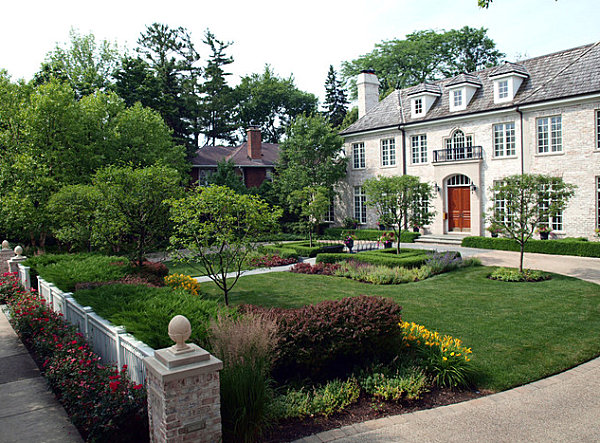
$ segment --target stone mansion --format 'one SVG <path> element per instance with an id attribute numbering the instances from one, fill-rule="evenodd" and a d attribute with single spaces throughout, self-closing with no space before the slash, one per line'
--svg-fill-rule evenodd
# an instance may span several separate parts
<path id="1" fill-rule="evenodd" d="M 410 174 L 430 183 L 436 192 L 432 202 L 436 215 L 431 225 L 425 227 L 425 232 L 437 235 L 453 233 L 486 234 L 485 214 L 495 203 L 489 190 L 493 183 L 509 175 L 524 173 L 543 173 L 562 177 L 564 181 L 578 186 L 565 211 L 549 221 L 556 237 L 574 236 L 595 237 L 595 229 L 600 227 L 600 42 L 575 48 L 483 70 L 395 91 L 379 102 L 379 83 L 374 71 L 363 71 L 358 78 L 359 119 L 341 133 L 345 140 L 345 152 L 349 159 L 347 177 L 336 203 L 336 222 L 348 216 L 356 218 L 363 227 L 376 227 L 377 215 L 365 206 L 366 199 L 361 184 L 370 177 Z"/>

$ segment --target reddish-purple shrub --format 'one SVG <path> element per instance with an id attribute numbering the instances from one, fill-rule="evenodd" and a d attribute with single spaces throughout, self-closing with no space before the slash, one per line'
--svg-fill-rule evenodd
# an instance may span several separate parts
<path id="1" fill-rule="evenodd" d="M 293 257 L 287 258 L 283 258 L 276 254 L 274 255 L 267 255 L 249 260 L 249 265 L 256 267 L 274 267 L 288 265 L 292 264 L 297 263 L 297 259 Z"/>
<path id="2" fill-rule="evenodd" d="M 336 263 L 319 263 L 312 265 L 309 263 L 299 263 L 292 267 L 291 272 L 305 274 L 331 275 L 334 275 L 335 271 L 339 269 L 340 265 Z"/>
<path id="3" fill-rule="evenodd" d="M 274 375 L 280 379 L 308 376 L 316 379 L 325 377 L 340 370 L 351 369 L 352 365 L 379 358 L 384 359 L 391 357 L 398 352 L 401 335 L 398 325 L 401 320 L 401 307 L 391 299 L 381 297 L 359 296 L 336 300 L 326 301 L 296 309 L 269 309 L 246 305 L 241 308 L 242 312 L 259 313 L 277 319 L 279 339 L 276 352 Z"/>
<path id="4" fill-rule="evenodd" d="M 154 262 L 144 261 L 141 266 L 134 266 L 132 269 L 132 273 L 139 276 L 144 280 L 157 287 L 164 286 L 164 277 L 168 275 L 169 271 L 167 267 L 164 263 L 160 262 Z"/>

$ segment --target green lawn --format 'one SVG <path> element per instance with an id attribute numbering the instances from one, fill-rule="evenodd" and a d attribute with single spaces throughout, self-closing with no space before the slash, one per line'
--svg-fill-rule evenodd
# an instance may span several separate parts
<path id="1" fill-rule="evenodd" d="M 233 304 L 248 303 L 267 306 L 294 307 L 325 300 L 365 294 L 391 297 L 403 307 L 403 319 L 425 325 L 429 329 L 460 338 L 474 350 L 473 362 L 483 375 L 478 384 L 480 388 L 502 390 L 536 380 L 579 364 L 600 354 L 600 286 L 556 274 L 550 281 L 531 283 L 507 283 L 486 279 L 493 268 L 473 267 L 437 276 L 421 282 L 390 286 L 377 286 L 335 277 L 287 273 L 275 273 L 242 277 L 229 295 Z M 212 297 L 219 297 L 218 289 L 211 283 L 204 283 L 201 288 Z"/>

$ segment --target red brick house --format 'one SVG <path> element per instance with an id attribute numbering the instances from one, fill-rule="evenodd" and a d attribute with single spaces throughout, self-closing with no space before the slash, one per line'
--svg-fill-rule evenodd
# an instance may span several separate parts
<path id="1" fill-rule="evenodd" d="M 217 169 L 217 165 L 220 161 L 227 160 L 233 161 L 237 173 L 242 176 L 245 187 L 258 187 L 266 180 L 271 180 L 279 153 L 279 144 L 263 143 L 260 128 L 248 128 L 247 133 L 247 141 L 236 147 L 212 146 L 204 146 L 198 150 L 192 160 L 192 183 L 206 184 L 208 179 Z"/>

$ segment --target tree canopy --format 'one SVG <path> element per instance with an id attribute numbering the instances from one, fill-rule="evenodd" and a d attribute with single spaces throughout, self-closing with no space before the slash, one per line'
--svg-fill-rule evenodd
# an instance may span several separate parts
<path id="1" fill-rule="evenodd" d="M 325 98 L 323 115 L 327 118 L 332 127 L 336 128 L 340 127 L 345 119 L 347 113 L 348 103 L 347 94 L 342 84 L 342 82 L 337 79 L 337 74 L 332 65 L 330 65 L 325 85 L 325 89 L 326 93 Z"/>
<path id="2" fill-rule="evenodd" d="M 349 84 L 352 98 L 356 98 L 356 77 L 363 69 L 374 69 L 380 81 L 382 95 L 386 95 L 396 89 L 400 89 L 428 81 L 454 76 L 464 72 L 471 72 L 497 64 L 504 54 L 497 50 L 494 41 L 488 37 L 486 28 L 474 28 L 466 26 L 458 30 L 443 31 L 437 32 L 432 30 L 418 31 L 408 34 L 404 40 L 394 39 L 376 44 L 373 51 L 354 60 L 344 62 L 341 70 L 343 79 Z"/>

